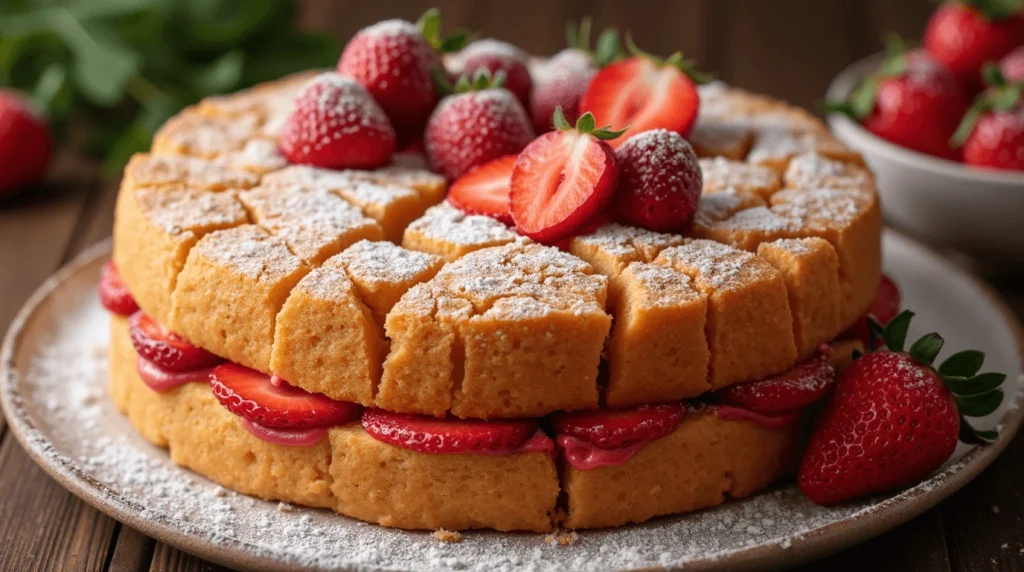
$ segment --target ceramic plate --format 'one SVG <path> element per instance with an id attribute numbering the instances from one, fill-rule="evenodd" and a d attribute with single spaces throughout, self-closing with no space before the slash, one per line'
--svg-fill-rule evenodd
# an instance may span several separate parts
<path id="1" fill-rule="evenodd" d="M 28 302 L 11 327 L 0 355 L 0 396 L 11 430 L 29 453 L 52 477 L 101 511 L 161 541 L 210 560 L 244 569 L 451 570 L 613 570 L 661 567 L 694 570 L 743 570 L 792 565 L 843 549 L 900 524 L 948 497 L 991 463 L 1021 424 L 1024 409 L 1019 408 L 1023 335 L 1013 315 L 987 286 L 914 241 L 888 231 L 884 239 L 886 270 L 903 289 L 906 305 L 919 313 L 912 335 L 937 330 L 947 337 L 945 353 L 972 347 L 988 352 L 985 369 L 1008 372 L 1007 398 L 1002 408 L 978 425 L 1001 428 L 1001 437 L 995 444 L 970 450 L 962 446 L 951 461 L 928 480 L 901 493 L 834 508 L 817 507 L 803 498 L 792 484 L 784 484 L 755 497 L 694 514 L 656 519 L 641 525 L 580 533 L 573 543 L 561 545 L 537 534 L 464 533 L 459 544 L 442 544 L 429 533 L 385 529 L 326 512 L 261 501 L 226 490 L 171 463 L 166 452 L 143 441 L 115 409 L 106 392 L 108 321 L 94 290 L 109 244 L 99 244 L 48 280 Z"/>

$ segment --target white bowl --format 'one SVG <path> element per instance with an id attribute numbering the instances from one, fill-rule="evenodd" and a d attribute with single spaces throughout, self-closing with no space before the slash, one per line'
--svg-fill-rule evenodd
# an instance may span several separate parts
<path id="1" fill-rule="evenodd" d="M 828 121 L 835 135 L 862 154 L 876 175 L 886 221 L 937 246 L 956 249 L 984 263 L 1005 270 L 1024 270 L 1024 173 L 975 168 L 920 153 L 894 144 L 874 135 L 849 118 L 839 114 L 829 114 Z M 884 55 L 876 54 L 851 65 L 835 78 L 828 89 L 827 96 L 830 100 L 844 98 L 861 78 L 877 68 Z"/>

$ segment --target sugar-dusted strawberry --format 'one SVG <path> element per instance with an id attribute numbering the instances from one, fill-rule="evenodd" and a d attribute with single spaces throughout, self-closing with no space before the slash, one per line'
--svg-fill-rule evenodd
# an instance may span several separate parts
<path id="1" fill-rule="evenodd" d="M 333 73 L 323 73 L 312 79 L 300 92 L 281 132 L 280 147 L 283 154 L 291 163 L 308 164 L 324 168 L 339 169 L 349 168 L 370 169 L 387 164 L 396 148 L 396 136 L 387 116 L 366 90 L 353 79 Z"/>
<path id="2" fill-rule="evenodd" d="M 217 356 L 190 343 L 176 334 L 166 329 L 140 310 L 130 316 L 128 321 L 130 338 L 138 354 L 166 370 L 174 372 L 181 372 L 201 369 L 215 365 L 223 360 Z"/>
<path id="3" fill-rule="evenodd" d="M 627 44 L 635 55 L 607 66 L 594 76 L 581 101 L 580 110 L 593 114 L 597 123 L 625 130 L 625 137 L 611 143 L 613 147 L 623 144 L 628 137 L 644 131 L 661 128 L 686 135 L 696 120 L 699 104 L 699 97 L 695 82 L 704 81 L 704 77 L 696 71 L 690 61 L 683 59 L 682 54 L 678 52 L 663 60 L 642 52 L 635 47 L 627 35 Z"/>
<path id="4" fill-rule="evenodd" d="M 835 371 L 828 361 L 826 355 L 817 355 L 803 361 L 785 372 L 758 381 L 732 386 L 713 393 L 721 403 L 747 408 L 756 412 L 769 415 L 800 411 L 821 399 L 829 390 L 835 380 Z"/>
<path id="5" fill-rule="evenodd" d="M 103 266 L 99 283 L 98 290 L 101 303 L 109 312 L 123 316 L 130 316 L 140 309 L 135 300 L 125 285 L 113 260 L 108 260 Z"/>
<path id="6" fill-rule="evenodd" d="M 883 332 L 886 349 L 857 358 L 838 379 L 832 398 L 812 432 L 798 472 L 798 486 L 809 499 L 820 504 L 831 504 L 912 484 L 939 468 L 952 455 L 958 439 L 970 443 L 992 441 L 997 435 L 992 431 L 977 431 L 963 418 L 983 416 L 993 412 L 1002 401 L 1003 393 L 999 388 L 1007 376 L 995 373 L 978 374 L 985 356 L 979 352 L 965 351 L 952 355 L 936 369 L 931 365 L 944 344 L 938 334 L 928 334 L 916 342 L 904 353 L 905 339 L 913 313 L 907 311 L 894 318 Z"/>
<path id="7" fill-rule="evenodd" d="M 333 400 L 321 394 L 310 393 L 285 383 L 273 385 L 270 376 L 234 363 L 225 363 L 215 368 L 210 375 L 210 385 L 215 396 L 223 406 L 237 415 L 265 427 L 276 429 L 306 429 L 335 426 L 355 420 L 361 415 L 362 407 L 357 404 Z"/>
<path id="8" fill-rule="evenodd" d="M 509 196 L 512 174 L 517 155 L 506 155 L 474 168 L 455 181 L 449 189 L 447 200 L 454 206 L 467 214 L 477 214 L 489 216 L 509 225 L 513 224 L 509 208 Z"/>
<path id="9" fill-rule="evenodd" d="M 468 76 L 462 76 L 454 87 L 454 92 L 442 100 L 429 119 L 424 139 L 427 156 L 434 170 L 453 181 L 474 167 L 505 155 L 519 153 L 535 136 L 529 119 L 522 106 L 512 93 L 501 87 L 504 80 L 502 72 L 493 78 L 484 71 L 471 80 Z"/>
<path id="10" fill-rule="evenodd" d="M 556 130 L 537 138 L 519 154 L 513 171 L 510 198 L 512 217 L 519 232 L 540 242 L 555 243 L 576 233 L 605 210 L 611 199 L 619 180 L 619 169 L 614 152 L 605 141 L 618 137 L 622 133 L 612 131 L 607 127 L 596 129 L 594 118 L 589 112 L 581 116 L 573 129 L 558 109 L 555 113 Z"/>
<path id="11" fill-rule="evenodd" d="M 421 415 L 395 413 L 377 409 L 366 409 L 362 417 L 362 427 L 373 437 L 382 442 L 424 453 L 464 453 L 498 451 L 513 449 L 529 439 L 537 430 L 537 422 L 532 419 L 509 419 L 489 420 L 448 418 L 444 419 Z"/>
<path id="12" fill-rule="evenodd" d="M 1024 81 L 1024 44 L 1008 54 L 999 61 L 1000 70 L 1006 82 L 1013 83 Z"/>
<path id="13" fill-rule="evenodd" d="M 899 313 L 901 295 L 898 287 L 893 280 L 884 274 L 881 279 L 874 298 L 868 312 L 859 318 L 855 325 L 840 337 L 847 339 L 857 339 L 870 346 L 872 336 L 869 324 L 869 319 L 883 327 Z"/>
<path id="14" fill-rule="evenodd" d="M 37 183 L 42 179 L 51 158 L 53 147 L 50 132 L 45 122 L 32 108 L 28 101 L 16 92 L 8 90 L 0 90 L 0 197 L 31 184 Z"/>
<path id="15" fill-rule="evenodd" d="M 591 50 L 590 40 L 591 20 L 585 17 L 578 26 L 567 25 L 567 47 L 536 68 L 533 74 L 533 87 L 529 107 L 537 133 L 542 133 L 555 129 L 552 121 L 555 108 L 561 107 L 566 120 L 573 124 L 578 118 L 580 102 L 596 72 L 622 56 L 617 30 L 611 28 L 604 31 L 597 40 L 595 49 Z"/>
<path id="16" fill-rule="evenodd" d="M 458 65 L 456 72 L 460 75 L 474 76 L 481 71 L 487 71 L 493 78 L 500 70 L 506 77 L 504 87 L 513 93 L 526 109 L 529 105 L 533 83 L 528 67 L 529 56 L 525 51 L 509 43 L 493 39 L 483 39 L 469 43 L 455 58 Z"/>
<path id="17" fill-rule="evenodd" d="M 691 220 L 697 208 L 703 185 L 703 175 L 695 152 L 690 144 L 677 132 L 659 128 L 639 133 L 629 138 L 618 147 L 616 155 L 621 171 L 619 186 L 614 199 L 613 209 L 622 220 L 633 225 L 661 232 L 679 231 Z"/>
<path id="18" fill-rule="evenodd" d="M 1024 44 L 1024 16 L 1020 2 L 999 2 L 987 0 L 960 0 L 946 3 L 935 10 L 926 26 L 923 41 L 924 47 L 934 59 L 945 66 L 964 84 L 975 88 L 981 85 L 981 68 L 986 62 L 998 60 L 1020 45 Z"/>
<path id="19" fill-rule="evenodd" d="M 660 438 L 672 433 L 681 423 L 685 414 L 685 403 L 675 403 L 655 405 L 647 405 L 629 409 L 606 409 L 572 412 L 560 412 L 552 415 L 552 425 L 557 434 L 568 434 L 585 441 L 601 449 L 614 449 Z"/>
<path id="20" fill-rule="evenodd" d="M 975 166 L 1009 170 L 1024 171 L 1024 103 L 1022 97 L 1024 82 L 1006 83 L 997 64 L 991 63 L 986 66 L 985 73 L 988 89 L 977 97 L 971 109 L 965 116 L 953 139 L 954 144 L 962 145 L 964 163 Z"/>
<path id="21" fill-rule="evenodd" d="M 851 93 L 846 101 L 829 102 L 830 110 L 846 114 L 857 121 L 874 134 L 901 146 L 930 155 L 956 160 L 960 154 L 950 143 L 950 139 L 969 105 L 969 95 L 953 75 L 922 51 L 907 52 L 901 40 L 894 37 L 889 40 L 887 57 L 879 70 L 862 81 Z"/>
<path id="22" fill-rule="evenodd" d="M 432 79 L 432 71 L 443 69 L 440 52 L 457 49 L 464 43 L 466 35 L 462 33 L 446 38 L 440 38 L 440 13 L 434 8 L 424 13 L 416 24 L 397 19 L 382 21 L 361 30 L 348 43 L 337 65 L 337 73 L 353 78 L 365 87 L 383 109 L 399 132 L 414 131 L 417 124 L 421 129 L 440 96 Z"/>

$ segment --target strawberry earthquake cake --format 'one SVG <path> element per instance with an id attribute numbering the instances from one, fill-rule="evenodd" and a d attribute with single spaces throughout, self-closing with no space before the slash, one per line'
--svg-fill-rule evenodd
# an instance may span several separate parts
<path id="1" fill-rule="evenodd" d="M 209 98 L 171 118 L 156 135 L 151 152 L 133 156 L 125 171 L 117 205 L 113 254 L 100 283 L 101 299 L 111 313 L 110 396 L 142 436 L 168 450 L 173 461 L 229 488 L 259 497 L 326 509 L 380 525 L 413 529 L 549 530 L 616 526 L 717 505 L 795 475 L 808 498 L 825 504 L 901 486 L 922 478 L 948 457 L 958 438 L 977 443 L 993 435 L 972 430 L 962 416 L 984 415 L 999 399 L 999 374 L 980 374 L 980 353 L 962 352 L 933 369 L 941 338 L 932 334 L 903 352 L 909 312 L 899 313 L 899 291 L 880 272 L 881 215 L 873 176 L 856 153 L 841 145 L 812 114 L 767 97 L 703 80 L 679 54 L 663 59 L 619 46 L 615 30 L 606 31 L 591 52 L 587 24 L 572 33 L 574 46 L 543 62 L 499 41 L 440 37 L 436 10 L 416 24 L 393 19 L 365 28 L 349 42 L 335 71 L 300 74 L 231 95 Z"/>

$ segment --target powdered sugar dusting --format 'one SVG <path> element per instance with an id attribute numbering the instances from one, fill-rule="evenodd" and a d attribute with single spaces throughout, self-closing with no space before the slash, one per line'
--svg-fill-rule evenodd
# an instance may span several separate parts
<path id="1" fill-rule="evenodd" d="M 133 196 L 139 207 L 145 214 L 150 223 L 160 228 L 170 235 L 179 235 L 185 232 L 194 231 L 202 232 L 210 229 L 242 224 L 247 221 L 247 214 L 234 192 L 211 192 L 187 190 L 181 187 L 168 187 L 166 188 L 145 188 L 134 191 Z"/>
<path id="2" fill-rule="evenodd" d="M 160 155 L 138 154 L 133 157 L 125 169 L 124 177 L 130 179 L 137 187 L 170 185 L 179 183 L 191 188 L 202 190 L 221 190 L 235 188 L 247 188 L 255 186 L 259 181 L 258 175 L 235 168 L 221 161 L 181 155 Z"/>
<path id="3" fill-rule="evenodd" d="M 198 255 L 253 279 L 273 281 L 299 270 L 303 265 L 300 259 L 292 254 L 283 238 L 270 236 L 266 231 L 255 225 L 245 225 L 238 227 L 209 234 L 199 241 L 190 253 L 190 257 Z"/>
<path id="4" fill-rule="evenodd" d="M 368 283 L 377 283 L 400 284 L 419 279 L 422 275 L 440 266 L 441 258 L 431 254 L 409 250 L 389 242 L 362 240 L 331 259 L 325 264 L 344 266 L 351 275 L 357 276 L 360 281 Z"/>
<path id="5" fill-rule="evenodd" d="M 765 559 L 804 543 L 820 539 L 826 528 L 845 520 L 881 518 L 913 497 L 947 487 L 951 475 L 966 468 L 963 446 L 942 474 L 899 494 L 830 508 L 817 507 L 802 497 L 794 486 L 784 486 L 758 496 L 694 514 L 656 519 L 643 525 L 579 532 L 577 541 L 567 545 L 546 545 L 543 534 L 508 534 L 492 532 L 463 532 L 459 544 L 440 543 L 430 531 L 410 532 L 368 525 L 325 511 L 301 508 L 279 511 L 279 503 L 261 501 L 225 489 L 172 464 L 164 451 L 146 444 L 115 410 L 107 394 L 106 347 L 107 316 L 94 293 L 97 268 L 76 282 L 74 295 L 61 297 L 56 307 L 43 313 L 31 338 L 36 341 L 1 382 L 10 398 L 11 425 L 19 425 L 26 442 L 58 469 L 96 493 L 100 501 L 142 519 L 134 525 L 153 535 L 172 530 L 182 532 L 222 553 L 269 559 L 283 567 L 319 569 L 451 571 L 551 572 L 569 569 L 592 571 L 654 567 L 680 567 L 710 561 L 729 567 L 730 557 L 757 548 Z M 1024 376 L 1006 387 L 1008 395 L 1020 395 Z M 22 409 L 26 410 L 34 428 L 24 426 Z"/>
<path id="6" fill-rule="evenodd" d="M 424 215 L 410 224 L 407 228 L 406 233 L 414 233 L 424 238 L 464 246 L 483 245 L 488 246 L 515 241 L 518 235 L 502 223 L 490 217 L 479 215 L 467 215 L 446 201 L 427 210 Z"/>
<path id="7" fill-rule="evenodd" d="M 660 258 L 670 265 L 688 274 L 702 291 L 717 291 L 742 289 L 750 284 L 770 277 L 777 272 L 766 262 L 747 252 L 722 244 L 707 240 L 694 240 L 684 245 L 667 249 L 662 254 Z"/>

